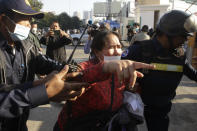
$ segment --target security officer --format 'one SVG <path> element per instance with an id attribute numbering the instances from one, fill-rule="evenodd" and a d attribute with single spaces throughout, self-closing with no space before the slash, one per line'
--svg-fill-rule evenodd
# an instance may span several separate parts
<path id="1" fill-rule="evenodd" d="M 31 18 L 41 18 L 45 15 L 41 12 L 37 12 L 32 10 L 27 0 L 0 0 L 0 131 L 27 131 L 26 123 L 28 116 L 30 108 L 35 107 L 39 105 L 48 103 L 50 100 L 54 101 L 65 100 L 70 97 L 72 92 L 66 92 L 70 86 L 71 90 L 77 87 L 76 92 L 81 91 L 82 87 L 81 84 L 73 85 L 74 83 L 68 85 L 68 83 L 62 80 L 65 76 L 67 72 L 67 68 L 62 70 L 64 71 L 59 74 L 54 74 L 44 79 L 39 81 L 33 82 L 35 74 L 48 74 L 54 70 L 60 70 L 64 66 L 40 54 L 38 48 L 27 39 L 31 27 L 30 22 Z"/>
<path id="2" fill-rule="evenodd" d="M 142 61 L 148 63 L 154 63 L 157 67 L 153 70 L 141 70 L 146 75 L 138 81 L 141 88 L 141 96 L 145 105 L 144 113 L 148 130 L 149 131 L 168 131 L 169 122 L 168 113 L 170 112 L 172 104 L 171 100 L 175 97 L 176 93 L 175 91 L 179 84 L 183 75 L 185 75 L 192 80 L 197 81 L 197 72 L 190 64 L 185 56 L 180 56 L 180 54 L 176 52 L 177 48 L 181 46 L 186 40 L 187 42 L 187 37 L 192 35 L 192 32 L 195 32 L 197 28 L 196 22 L 196 17 L 190 14 L 177 10 L 172 10 L 172 11 L 165 13 L 161 18 L 156 28 L 156 36 L 151 40 L 146 40 L 134 45 L 129 47 L 122 55 L 122 59 L 130 59 L 138 61 Z"/>

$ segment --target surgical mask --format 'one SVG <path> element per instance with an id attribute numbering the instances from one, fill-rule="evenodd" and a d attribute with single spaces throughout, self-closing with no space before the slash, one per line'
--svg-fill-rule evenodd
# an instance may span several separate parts
<path id="1" fill-rule="evenodd" d="M 8 26 L 7 29 L 10 36 L 13 41 L 20 41 L 24 40 L 28 37 L 30 30 L 30 28 L 19 24 L 17 24 L 12 20 L 8 17 L 7 17 L 14 25 L 15 23 L 15 27 L 14 32 L 10 32 Z"/>
<path id="2" fill-rule="evenodd" d="M 121 56 L 104 56 L 104 61 L 116 60 L 120 60 L 121 58 Z"/>
<path id="3" fill-rule="evenodd" d="M 9 31 L 8 31 L 10 35 L 10 37 L 11 37 L 13 41 L 21 41 L 27 39 L 28 36 L 30 31 L 30 28 L 19 24 L 16 24 L 16 26 L 13 33 Z"/>
<path id="4" fill-rule="evenodd" d="M 35 35 L 37 32 L 37 28 L 32 28 L 31 32 L 32 31 Z"/>

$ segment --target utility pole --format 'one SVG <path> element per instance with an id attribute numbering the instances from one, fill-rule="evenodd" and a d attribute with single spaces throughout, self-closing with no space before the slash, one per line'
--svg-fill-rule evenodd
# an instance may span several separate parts
<path id="1" fill-rule="evenodd" d="M 70 0 L 69 1 L 69 15 L 72 16 L 70 10 Z"/>
<path id="2" fill-rule="evenodd" d="M 174 0 L 172 2 L 172 10 L 174 10 Z"/>
<path id="3" fill-rule="evenodd" d="M 107 20 L 112 20 L 111 6 L 112 0 L 107 0 Z"/>

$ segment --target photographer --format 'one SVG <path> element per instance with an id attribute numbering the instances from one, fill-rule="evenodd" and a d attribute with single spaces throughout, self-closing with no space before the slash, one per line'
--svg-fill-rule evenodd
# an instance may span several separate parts
<path id="1" fill-rule="evenodd" d="M 87 32 L 89 36 L 88 35 L 88 39 L 84 46 L 84 52 L 85 54 L 89 54 L 90 53 L 90 49 L 92 42 L 92 40 L 96 34 L 97 34 L 99 30 L 98 31 L 99 25 L 97 25 L 93 24 L 93 25 L 89 27 Z"/>
<path id="2" fill-rule="evenodd" d="M 47 46 L 46 55 L 50 57 L 50 58 L 60 62 L 63 63 L 67 62 L 66 61 L 66 52 L 65 45 L 67 45 L 71 43 L 71 39 L 70 39 L 68 34 L 61 30 L 58 22 L 54 21 L 50 27 L 50 30 L 45 36 L 40 39 L 40 43 L 45 45 Z"/>
<path id="3" fill-rule="evenodd" d="M 139 32 L 139 24 L 137 23 L 133 23 L 133 26 L 129 25 L 126 26 L 127 30 L 127 40 L 130 42 L 133 36 Z"/>

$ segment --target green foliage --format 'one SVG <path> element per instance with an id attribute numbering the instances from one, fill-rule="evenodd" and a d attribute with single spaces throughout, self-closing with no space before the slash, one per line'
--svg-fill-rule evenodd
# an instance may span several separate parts
<path id="1" fill-rule="evenodd" d="M 53 21 L 57 21 L 57 17 L 54 13 L 50 12 L 46 13 L 45 14 L 45 15 L 43 19 L 37 20 L 38 25 L 40 28 L 49 27 L 51 26 L 49 25 L 51 25 Z"/>
<path id="2" fill-rule="evenodd" d="M 61 13 L 58 17 L 58 21 L 60 25 L 61 29 L 66 30 L 70 28 L 70 25 L 72 25 L 72 22 L 70 16 L 66 13 L 65 12 Z"/>
<path id="3" fill-rule="evenodd" d="M 55 13 L 49 12 L 47 13 L 45 13 L 45 17 L 43 19 L 35 21 L 37 22 L 39 27 L 42 28 L 47 27 L 51 27 L 49 26 L 53 23 L 51 22 L 57 21 L 59 22 L 61 29 L 65 30 L 70 29 L 79 29 L 82 24 L 82 22 L 80 21 L 78 17 L 71 17 L 65 12 L 62 13 L 58 15 L 53 14 Z"/>
<path id="4" fill-rule="evenodd" d="M 70 29 L 79 29 L 81 25 L 81 22 L 78 17 L 75 16 L 71 18 L 72 24 L 72 28 Z"/>
<path id="5" fill-rule="evenodd" d="M 47 12 L 46 11 L 45 16 L 43 19 L 37 20 L 35 18 L 34 22 L 35 22 L 38 24 L 39 28 L 51 27 L 49 26 L 53 23 L 51 22 L 57 21 L 59 22 L 61 29 L 65 30 L 70 29 L 79 29 L 79 26 L 80 28 L 82 22 L 80 21 L 78 17 L 71 17 L 65 12 L 62 13 L 58 15 L 56 15 L 52 12 Z M 42 8 L 43 7 L 43 3 L 39 0 L 29 0 L 29 2 L 33 10 L 40 11 Z"/>
<path id="6" fill-rule="evenodd" d="M 43 3 L 39 0 L 29 0 L 29 2 L 33 10 L 40 11 L 42 8 L 43 7 Z"/>
<path id="7" fill-rule="evenodd" d="M 58 21 L 60 25 L 61 29 L 65 30 L 70 29 L 79 29 L 81 25 L 82 22 L 80 21 L 78 17 L 71 17 L 66 13 L 65 12 L 61 13 L 61 14 L 57 16 Z"/>

